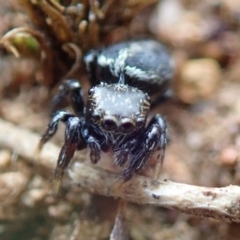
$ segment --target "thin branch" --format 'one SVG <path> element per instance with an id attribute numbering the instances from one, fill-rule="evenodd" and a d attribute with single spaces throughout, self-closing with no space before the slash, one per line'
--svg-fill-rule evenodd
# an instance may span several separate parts
<path id="1" fill-rule="evenodd" d="M 143 204 L 150 204 L 178 210 L 183 213 L 192 214 L 197 216 L 208 217 L 230 221 L 240 222 L 240 187 L 231 185 L 223 188 L 214 188 L 202 187 L 172 182 L 167 180 L 162 180 L 157 183 L 148 178 L 136 176 L 130 181 L 123 183 L 117 179 L 118 175 L 101 169 L 95 168 L 91 165 L 76 162 L 69 171 L 69 175 L 73 182 L 78 184 L 82 188 L 90 192 L 107 196 L 121 198 L 127 201 Z M 47 143 L 37 162 L 34 160 L 34 149 L 40 137 L 36 134 L 0 120 L 0 145 L 12 150 L 25 158 L 32 160 L 36 164 L 41 164 L 54 169 L 59 150 L 61 149 L 52 144 Z"/>
<path id="2" fill-rule="evenodd" d="M 55 145 L 51 143 L 46 144 L 40 155 L 38 159 L 36 157 L 36 148 L 38 144 L 41 137 L 37 134 L 32 133 L 28 130 L 5 121 L 0 119 L 0 146 L 6 148 L 28 160 L 32 161 L 33 163 L 37 165 L 39 164 L 45 166 L 45 167 L 54 169 L 56 165 L 56 160 L 60 150 L 60 148 Z"/>
<path id="3" fill-rule="evenodd" d="M 137 176 L 127 182 L 123 183 L 119 181 L 116 181 L 118 175 L 110 173 L 100 169 L 97 169 L 82 163 L 75 163 L 69 173 L 70 178 L 82 188 L 92 192 L 92 193 L 121 198 L 127 201 L 134 202 L 140 204 L 150 204 L 177 210 L 181 212 L 203 217 L 211 217 L 217 219 L 222 219 L 230 221 L 240 222 L 240 187 L 231 185 L 223 188 L 214 188 L 202 187 L 178 183 L 173 182 L 166 180 L 161 180 L 157 183 L 147 177 Z"/>

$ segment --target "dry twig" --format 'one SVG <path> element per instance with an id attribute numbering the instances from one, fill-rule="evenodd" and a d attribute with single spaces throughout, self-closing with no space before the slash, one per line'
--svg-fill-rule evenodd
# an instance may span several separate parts
<path id="1" fill-rule="evenodd" d="M 128 201 L 143 204 L 150 204 L 178 210 L 182 212 L 199 216 L 208 217 L 230 221 L 240 222 L 240 187 L 231 185 L 223 188 L 214 188 L 202 187 L 178 183 L 173 182 L 166 180 L 162 180 L 155 184 L 151 179 L 139 176 L 134 177 L 133 179 L 123 184 L 119 181 L 116 181 L 118 175 L 99 169 L 95 168 L 91 165 L 87 165 L 83 163 L 75 163 L 69 173 L 70 178 L 82 188 L 90 192 L 107 196 L 118 197 Z M 8 148 L 27 159 L 34 160 L 34 149 L 40 137 L 36 134 L 30 132 L 8 123 L 0 119 L 0 130 L 1 134 L 0 141 L 0 145 Z M 50 168 L 55 166 L 58 153 L 60 149 L 52 144 L 48 143 L 41 154 L 39 160 L 34 162 L 36 164 L 41 164 Z"/>

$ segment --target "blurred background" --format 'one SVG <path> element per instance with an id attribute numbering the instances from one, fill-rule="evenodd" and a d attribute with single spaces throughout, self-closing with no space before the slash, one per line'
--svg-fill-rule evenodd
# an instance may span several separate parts
<path id="1" fill-rule="evenodd" d="M 101 47 L 127 39 L 153 38 L 165 44 L 171 53 L 175 63 L 175 76 L 172 83 L 174 95 L 170 101 L 153 109 L 150 115 L 159 112 L 167 119 L 170 143 L 167 149 L 161 177 L 173 181 L 202 186 L 219 187 L 240 183 L 240 164 L 239 160 L 240 140 L 240 0 L 205 0 L 201 1 L 179 0 L 146 1 L 142 0 L 114 1 L 110 0 L 94 1 L 61 0 L 63 1 L 45 0 L 38 1 L 14 0 L 5 1 L 0 0 L 0 83 L 0 130 L 7 123 L 11 123 L 25 141 L 25 130 L 41 135 L 47 126 L 51 109 L 51 99 L 59 84 L 69 77 L 79 79 L 87 91 L 89 85 L 81 57 L 92 48 Z M 49 194 L 50 180 L 53 170 L 52 165 L 46 166 L 31 161 L 23 154 L 18 155 L 14 148 L 17 143 L 6 143 L 0 132 L 0 239 L 8 240 L 23 239 L 37 240 L 44 239 L 56 240 L 75 239 L 108 239 L 113 226 L 117 208 L 117 201 L 113 199 L 94 195 L 79 190 L 66 176 L 58 196 Z M 230 240 L 240 238 L 240 229 L 239 224 L 188 215 L 171 210 L 149 206 L 142 206 L 128 203 L 126 217 L 130 239 L 138 240 L 185 239 L 183 240 L 218 239 Z M 60 146 L 63 141 L 63 130 L 51 141 Z M 143 174 L 151 177 L 153 171 L 152 166 L 146 166 Z M 86 150 L 77 154 L 76 158 L 86 161 Z"/>

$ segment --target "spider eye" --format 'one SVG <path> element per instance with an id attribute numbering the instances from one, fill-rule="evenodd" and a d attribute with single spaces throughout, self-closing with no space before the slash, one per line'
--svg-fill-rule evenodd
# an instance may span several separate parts
<path id="1" fill-rule="evenodd" d="M 115 118 L 111 116 L 107 116 L 109 117 L 105 117 L 102 123 L 102 126 L 104 130 L 108 131 L 112 131 L 116 129 L 117 127 L 117 122 Z"/>
<path id="2" fill-rule="evenodd" d="M 135 127 L 135 126 L 134 122 L 130 119 L 123 119 L 120 127 L 120 131 L 124 133 L 129 133 L 133 131 Z"/>
<path id="3" fill-rule="evenodd" d="M 88 96 L 91 97 L 94 93 L 94 88 L 90 88 L 88 91 Z"/>

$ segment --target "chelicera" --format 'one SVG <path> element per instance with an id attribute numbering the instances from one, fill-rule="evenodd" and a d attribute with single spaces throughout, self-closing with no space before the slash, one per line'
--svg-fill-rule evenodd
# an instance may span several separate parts
<path id="1" fill-rule="evenodd" d="M 81 87 L 80 83 L 74 80 L 67 80 L 60 87 L 59 93 L 55 97 L 55 102 L 58 102 L 67 95 L 69 95 L 75 114 L 72 114 L 64 110 L 59 110 L 53 114 L 47 129 L 40 142 L 40 149 L 56 132 L 60 121 L 64 123 L 66 127 L 65 132 L 65 140 L 59 155 L 57 165 L 54 176 L 55 180 L 61 180 L 68 165 L 76 150 L 89 149 L 90 158 L 93 163 L 97 163 L 101 158 L 101 152 L 113 152 L 113 161 L 119 166 L 124 166 L 125 170 L 121 173 L 120 178 L 126 181 L 132 178 L 134 174 L 142 168 L 152 154 L 158 153 L 158 166 L 162 164 L 164 157 L 165 149 L 167 142 L 167 129 L 166 122 L 160 114 L 155 115 L 147 124 L 148 113 L 151 107 L 151 100 L 150 96 L 156 99 L 164 99 L 167 94 L 169 85 L 173 72 L 173 64 L 170 56 L 164 47 L 159 43 L 153 40 L 139 40 L 119 43 L 104 49 L 93 50 L 86 55 L 84 59 L 92 86 L 88 92 L 87 103 L 84 104 Z"/>

